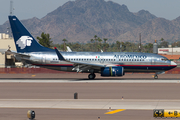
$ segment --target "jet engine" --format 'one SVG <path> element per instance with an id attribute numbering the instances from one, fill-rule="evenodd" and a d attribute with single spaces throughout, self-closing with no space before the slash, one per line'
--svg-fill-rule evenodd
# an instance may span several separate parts
<path id="1" fill-rule="evenodd" d="M 116 67 L 116 66 L 112 67 L 109 67 L 101 68 L 101 76 L 123 76 L 124 74 L 124 68 L 120 66 Z"/>

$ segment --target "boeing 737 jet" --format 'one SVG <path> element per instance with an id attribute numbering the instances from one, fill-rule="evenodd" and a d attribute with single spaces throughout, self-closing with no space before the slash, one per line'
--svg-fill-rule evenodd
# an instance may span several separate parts
<path id="1" fill-rule="evenodd" d="M 172 61 L 168 60 L 167 58 L 157 54 L 147 53 L 122 52 L 60 52 L 56 49 L 52 49 L 44 47 L 39 44 L 22 24 L 18 19 L 16 16 L 9 16 L 9 19 L 17 51 L 17 53 L 13 53 L 17 59 L 24 62 L 25 63 L 34 65 L 60 71 L 79 72 L 90 73 L 88 76 L 89 79 L 93 79 L 96 77 L 95 73 L 98 73 L 106 77 L 112 76 L 116 77 L 117 76 L 122 76 L 126 74 L 124 73 L 131 72 L 153 72 L 155 73 L 154 78 L 157 79 L 158 77 L 157 75 L 176 67 L 178 65 Z"/>

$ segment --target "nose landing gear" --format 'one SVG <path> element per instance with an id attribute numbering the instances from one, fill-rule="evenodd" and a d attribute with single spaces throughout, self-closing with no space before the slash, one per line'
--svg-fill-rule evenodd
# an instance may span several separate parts
<path id="1" fill-rule="evenodd" d="M 160 74 L 164 74 L 166 72 L 162 71 L 160 72 L 156 72 L 154 76 L 154 79 L 158 79 L 158 75 Z"/>
<path id="2" fill-rule="evenodd" d="M 92 73 L 88 75 L 88 78 L 91 79 L 95 79 L 96 75 L 93 73 Z"/>

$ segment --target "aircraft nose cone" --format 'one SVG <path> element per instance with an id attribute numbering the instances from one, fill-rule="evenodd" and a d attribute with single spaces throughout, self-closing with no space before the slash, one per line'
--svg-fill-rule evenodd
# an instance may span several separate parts
<path id="1" fill-rule="evenodd" d="M 177 64 L 175 62 L 171 61 L 171 65 L 177 66 Z"/>

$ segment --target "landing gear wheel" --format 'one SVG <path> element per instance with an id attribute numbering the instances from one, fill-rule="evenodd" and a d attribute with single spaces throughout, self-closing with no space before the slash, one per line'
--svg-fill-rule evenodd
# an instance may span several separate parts
<path id="1" fill-rule="evenodd" d="M 89 74 L 88 77 L 89 79 L 93 79 L 97 76 L 94 74 Z"/>
<path id="2" fill-rule="evenodd" d="M 158 76 L 156 75 L 154 75 L 154 79 L 158 79 Z"/>

